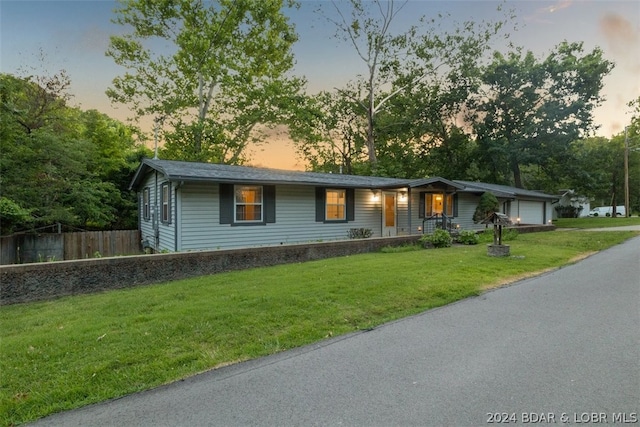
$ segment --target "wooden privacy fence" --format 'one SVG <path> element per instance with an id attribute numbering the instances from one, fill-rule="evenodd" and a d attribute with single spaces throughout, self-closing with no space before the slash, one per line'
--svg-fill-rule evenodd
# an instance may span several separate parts
<path id="1" fill-rule="evenodd" d="M 137 254 L 142 253 L 140 231 L 138 230 L 115 230 L 113 231 L 80 232 L 64 233 L 64 255 L 65 259 L 77 259 L 103 257 Z"/>
<path id="2" fill-rule="evenodd" d="M 0 247 L 0 261 L 1 265 L 92 258 L 139 254 L 142 252 L 139 230 L 115 230 L 111 231 L 75 232 L 55 234 L 26 234 L 2 237 Z"/>

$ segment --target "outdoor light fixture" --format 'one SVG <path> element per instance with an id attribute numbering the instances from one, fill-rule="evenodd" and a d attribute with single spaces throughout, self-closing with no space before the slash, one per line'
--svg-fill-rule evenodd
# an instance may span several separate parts
<path id="1" fill-rule="evenodd" d="M 405 191 L 401 191 L 400 194 L 400 201 L 406 201 L 407 199 L 407 192 Z"/>
<path id="2" fill-rule="evenodd" d="M 372 200 L 374 201 L 378 201 L 379 199 L 379 190 L 372 190 Z"/>
<path id="3" fill-rule="evenodd" d="M 516 219 L 517 224 L 519 225 L 521 221 L 521 219 L 522 218 L 518 217 Z"/>

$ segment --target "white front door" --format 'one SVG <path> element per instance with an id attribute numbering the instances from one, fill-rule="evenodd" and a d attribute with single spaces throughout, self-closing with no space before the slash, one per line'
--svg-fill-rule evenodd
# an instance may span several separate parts
<path id="1" fill-rule="evenodd" d="M 382 233 L 384 237 L 393 236 L 397 236 L 397 229 L 396 218 L 397 214 L 396 203 L 396 194 L 391 192 L 384 192 L 383 195 L 383 201 L 382 206 L 383 210 L 382 221 Z"/>

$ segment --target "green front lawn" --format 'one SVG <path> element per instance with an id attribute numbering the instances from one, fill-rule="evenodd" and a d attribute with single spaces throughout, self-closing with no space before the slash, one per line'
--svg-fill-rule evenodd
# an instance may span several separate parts
<path id="1" fill-rule="evenodd" d="M 553 221 L 553 224 L 560 228 L 594 228 L 613 227 L 635 225 L 640 225 L 640 217 L 618 217 L 614 218 L 610 217 L 596 217 L 574 218 L 561 218 Z"/>
<path id="2" fill-rule="evenodd" d="M 485 244 L 441 249 L 381 252 L 221 274 L 151 286 L 64 298 L 52 301 L 0 307 L 0 425 L 19 424 L 51 414 L 158 386 L 213 368 L 271 354 L 350 332 L 365 329 L 478 294 L 484 290 L 572 262 L 585 255 L 612 246 L 640 233 L 629 232 L 571 233 L 547 232 L 520 235 L 510 243 L 512 256 L 507 258 L 488 258 Z"/>

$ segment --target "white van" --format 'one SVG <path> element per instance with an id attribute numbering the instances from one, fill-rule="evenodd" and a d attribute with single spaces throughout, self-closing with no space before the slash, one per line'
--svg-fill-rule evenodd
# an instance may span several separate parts
<path id="1" fill-rule="evenodd" d="M 613 210 L 612 206 L 603 206 L 601 207 L 596 207 L 589 212 L 589 216 L 595 217 L 600 216 L 604 216 L 608 217 L 612 216 Z M 626 216 L 625 206 L 616 206 L 616 212 L 617 216 Z"/>

